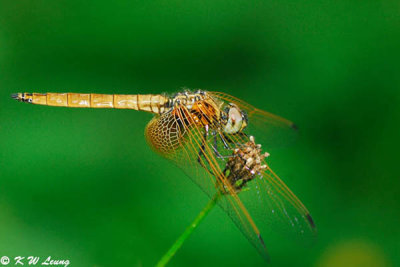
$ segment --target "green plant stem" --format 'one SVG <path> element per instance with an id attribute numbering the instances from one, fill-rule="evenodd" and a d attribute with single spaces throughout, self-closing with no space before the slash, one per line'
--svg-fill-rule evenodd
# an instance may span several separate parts
<path id="1" fill-rule="evenodd" d="M 215 205 L 217 201 L 221 194 L 220 193 L 216 193 L 213 197 L 207 204 L 194 220 L 185 230 L 182 235 L 181 235 L 164 255 L 157 264 L 156 266 L 158 267 L 162 267 L 166 265 L 171 259 L 175 254 L 180 247 L 182 246 L 185 241 L 199 224 L 206 216 Z"/>

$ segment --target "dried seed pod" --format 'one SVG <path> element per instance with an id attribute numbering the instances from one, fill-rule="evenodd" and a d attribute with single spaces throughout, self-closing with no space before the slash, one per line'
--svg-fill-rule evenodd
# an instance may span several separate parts
<path id="1" fill-rule="evenodd" d="M 238 192 L 244 188 L 248 182 L 252 180 L 263 170 L 267 168 L 267 165 L 263 164 L 265 158 L 269 156 L 269 152 L 261 153 L 261 145 L 255 143 L 255 140 L 253 136 L 250 136 L 249 141 L 240 148 L 234 150 L 232 155 L 227 162 L 224 171 L 224 173 L 227 179 L 235 191 Z"/>

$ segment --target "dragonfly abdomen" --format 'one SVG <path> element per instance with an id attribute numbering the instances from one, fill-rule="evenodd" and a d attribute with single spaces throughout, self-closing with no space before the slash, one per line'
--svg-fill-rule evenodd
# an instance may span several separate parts
<path id="1" fill-rule="evenodd" d="M 107 108 L 128 109 L 141 110 L 153 113 L 160 114 L 164 112 L 169 105 L 170 100 L 167 96 L 149 94 L 139 95 L 101 94 L 62 93 L 19 93 L 12 95 L 12 98 L 24 102 L 42 105 L 67 107 L 88 108 Z"/>

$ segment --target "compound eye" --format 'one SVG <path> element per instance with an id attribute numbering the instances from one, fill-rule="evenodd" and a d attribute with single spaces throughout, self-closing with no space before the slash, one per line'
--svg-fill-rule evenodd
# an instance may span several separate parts
<path id="1" fill-rule="evenodd" d="M 228 112 L 227 116 L 228 114 L 227 122 L 224 128 L 225 133 L 232 134 L 234 134 L 240 131 L 245 125 L 243 119 L 242 113 L 241 113 L 240 109 L 233 105 L 232 104 L 229 108 Z"/>
<path id="2" fill-rule="evenodd" d="M 242 115 L 239 110 L 235 107 L 231 107 L 233 108 L 230 108 L 228 115 L 229 115 L 229 119 L 231 120 L 233 125 L 237 124 L 238 122 L 239 124 L 242 119 Z"/>

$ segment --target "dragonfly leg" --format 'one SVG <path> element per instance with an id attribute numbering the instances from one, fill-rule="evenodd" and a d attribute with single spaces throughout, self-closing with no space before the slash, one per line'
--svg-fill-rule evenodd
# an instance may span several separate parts
<path id="1" fill-rule="evenodd" d="M 208 133 L 208 127 L 206 127 L 204 133 L 203 138 L 202 136 L 201 146 L 199 150 L 197 160 L 202 167 L 206 170 L 212 175 L 214 175 L 212 171 L 208 169 L 208 168 L 204 163 L 202 159 L 202 155 L 204 158 L 205 144 L 207 139 Z"/>
<path id="2" fill-rule="evenodd" d="M 226 138 L 225 135 L 221 134 L 221 132 L 218 132 L 219 135 L 221 140 L 222 140 L 223 144 L 225 148 L 225 149 L 229 149 L 229 145 L 226 143 L 225 138 Z"/>
<path id="3" fill-rule="evenodd" d="M 202 138 L 202 143 L 200 148 L 198 152 L 197 160 L 204 168 L 204 165 L 201 158 L 204 154 L 204 152 L 203 152 L 205 148 L 204 141 L 203 142 L 204 138 Z"/>
<path id="4" fill-rule="evenodd" d="M 226 142 L 226 141 L 231 144 L 238 145 L 242 145 L 245 143 L 238 144 L 233 141 L 232 138 L 231 138 L 224 133 L 223 133 L 221 137 L 221 138 L 224 142 L 225 145 L 229 145 Z M 243 132 L 242 132 L 235 134 L 243 138 L 244 137 L 246 137 L 247 140 L 249 138 L 247 134 Z"/>
<path id="5" fill-rule="evenodd" d="M 243 132 L 239 132 L 241 133 L 237 133 L 242 137 L 244 137 L 249 138 L 247 134 Z"/>
<path id="6" fill-rule="evenodd" d="M 224 159 L 232 157 L 231 155 L 225 156 L 221 155 L 218 150 L 218 139 L 216 131 L 214 131 L 212 132 L 213 138 L 213 143 L 212 147 L 215 154 L 218 158 Z M 221 138 L 222 142 L 223 141 L 225 149 L 229 149 L 229 148 L 223 139 Z M 220 132 L 219 135 L 221 136 Z"/>
<path id="7" fill-rule="evenodd" d="M 225 145 L 229 146 L 228 143 L 233 144 L 234 144 L 234 143 L 231 138 L 224 133 L 222 133 L 221 138 L 223 141 L 224 139 L 224 145 L 227 144 Z"/>

